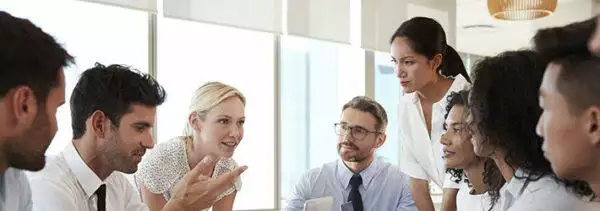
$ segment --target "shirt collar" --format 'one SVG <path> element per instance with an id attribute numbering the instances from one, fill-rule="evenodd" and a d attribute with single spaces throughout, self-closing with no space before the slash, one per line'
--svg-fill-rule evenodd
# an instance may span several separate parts
<path id="1" fill-rule="evenodd" d="M 442 97 L 441 102 L 446 102 L 447 97 L 453 92 L 457 92 L 465 88 L 465 84 L 467 84 L 467 81 L 462 75 L 458 74 L 458 75 L 454 77 L 454 80 L 451 86 L 445 94 L 443 98 Z M 409 93 L 405 95 L 407 98 L 411 100 L 415 104 L 419 102 L 419 98 L 417 92 L 412 92 L 414 93 Z"/>
<path id="2" fill-rule="evenodd" d="M 523 186 L 525 185 L 525 180 L 520 178 L 527 177 L 527 173 L 520 169 L 516 169 L 514 176 L 501 188 L 501 194 L 505 194 L 506 196 L 510 196 L 511 199 L 514 199 L 519 198 L 522 193 Z"/>
<path id="3" fill-rule="evenodd" d="M 87 165 L 77 151 L 75 147 L 71 141 L 65 148 L 62 152 L 62 156 L 82 187 L 87 197 L 91 197 L 103 182 Z"/>
<path id="4" fill-rule="evenodd" d="M 381 162 L 378 158 L 374 158 L 370 165 L 366 169 L 359 173 L 363 181 L 362 185 L 367 191 L 371 182 L 377 173 L 381 168 Z M 337 171 L 337 179 L 345 189 L 351 188 L 349 183 L 351 178 L 354 174 L 344 163 L 341 159 L 338 159 L 336 173 Z"/>

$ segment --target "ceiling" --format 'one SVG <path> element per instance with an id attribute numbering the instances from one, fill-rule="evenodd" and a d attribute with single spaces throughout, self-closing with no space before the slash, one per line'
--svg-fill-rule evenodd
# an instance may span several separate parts
<path id="1" fill-rule="evenodd" d="M 595 0 L 558 0 L 558 5 L 555 13 L 551 16 L 531 21 L 505 21 L 493 19 L 488 13 L 487 4 L 487 0 L 457 0 L 457 27 L 456 46 L 459 51 L 478 55 L 491 56 L 507 50 L 515 50 L 529 47 L 531 39 L 538 29 L 564 25 L 576 21 L 584 20 L 591 17 L 594 12 L 592 7 L 596 5 Z"/>

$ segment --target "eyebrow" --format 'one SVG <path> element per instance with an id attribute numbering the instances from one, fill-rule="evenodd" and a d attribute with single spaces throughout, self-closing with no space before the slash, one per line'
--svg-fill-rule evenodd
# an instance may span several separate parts
<path id="1" fill-rule="evenodd" d="M 463 121 L 459 122 L 455 122 L 450 124 L 450 126 L 463 125 L 467 124 L 465 123 L 467 122 L 461 122 Z"/>
<path id="2" fill-rule="evenodd" d="M 362 126 L 358 125 L 351 125 L 353 126 L 349 126 L 352 127 L 358 128 L 360 129 L 370 131 L 370 130 Z M 341 121 L 340 124 L 344 125 L 348 125 L 348 123 L 343 121 Z"/>
<path id="3" fill-rule="evenodd" d="M 137 127 L 148 128 L 153 127 L 151 126 L 153 125 L 148 122 L 136 122 L 132 124 L 133 126 Z"/>
<path id="4" fill-rule="evenodd" d="M 223 118 L 232 119 L 234 118 L 228 115 L 218 115 L 217 118 Z M 247 117 L 243 116 L 239 119 L 244 119 Z"/>

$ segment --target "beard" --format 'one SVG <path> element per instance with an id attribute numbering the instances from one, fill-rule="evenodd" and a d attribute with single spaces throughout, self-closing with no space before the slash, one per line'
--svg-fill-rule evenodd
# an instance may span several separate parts
<path id="1" fill-rule="evenodd" d="M 338 154 L 340 155 L 341 159 L 347 162 L 361 162 L 369 158 L 370 154 L 369 151 L 362 150 L 357 146 L 354 143 L 345 141 L 343 142 L 338 143 Z M 346 155 L 348 154 L 344 153 L 342 147 L 350 148 L 353 151 L 351 155 Z"/>
<path id="2" fill-rule="evenodd" d="M 8 163 L 11 167 L 33 171 L 40 171 L 45 165 L 45 153 L 55 135 L 56 131 L 55 129 L 53 133 L 50 129 L 50 123 L 49 118 L 40 108 L 30 128 L 25 131 L 22 135 L 7 140 L 3 148 Z M 44 106 L 39 107 L 44 109 Z"/>
<path id="3" fill-rule="evenodd" d="M 118 129 L 114 128 L 111 128 L 111 133 L 108 137 L 108 139 L 105 144 L 104 151 L 104 155 L 108 163 L 115 171 L 119 171 L 124 173 L 131 174 L 136 172 L 138 168 L 138 162 L 134 157 L 134 153 L 129 151 L 128 152 L 123 140 L 120 136 Z"/>

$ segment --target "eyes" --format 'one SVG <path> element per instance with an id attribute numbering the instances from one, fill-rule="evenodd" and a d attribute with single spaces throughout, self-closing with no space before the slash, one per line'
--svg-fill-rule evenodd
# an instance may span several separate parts
<path id="1" fill-rule="evenodd" d="M 220 118 L 222 119 L 218 119 L 217 122 L 218 123 L 223 125 L 227 125 L 231 124 L 232 120 L 227 118 Z M 243 126 L 245 122 L 245 119 L 242 119 L 237 122 L 238 125 Z"/>
<path id="2" fill-rule="evenodd" d="M 450 132 L 455 133 L 459 133 L 467 131 L 464 129 L 466 129 L 463 124 L 455 124 L 450 127 L 452 128 L 448 128 L 448 126 L 445 122 L 443 125 L 443 130 L 446 131 L 450 130 Z"/>
<path id="3" fill-rule="evenodd" d="M 400 61 L 403 65 L 408 66 L 412 65 L 416 63 L 412 58 L 403 58 L 405 59 L 401 59 L 401 61 Z M 391 57 L 390 62 L 397 65 L 400 62 L 396 59 Z"/>

